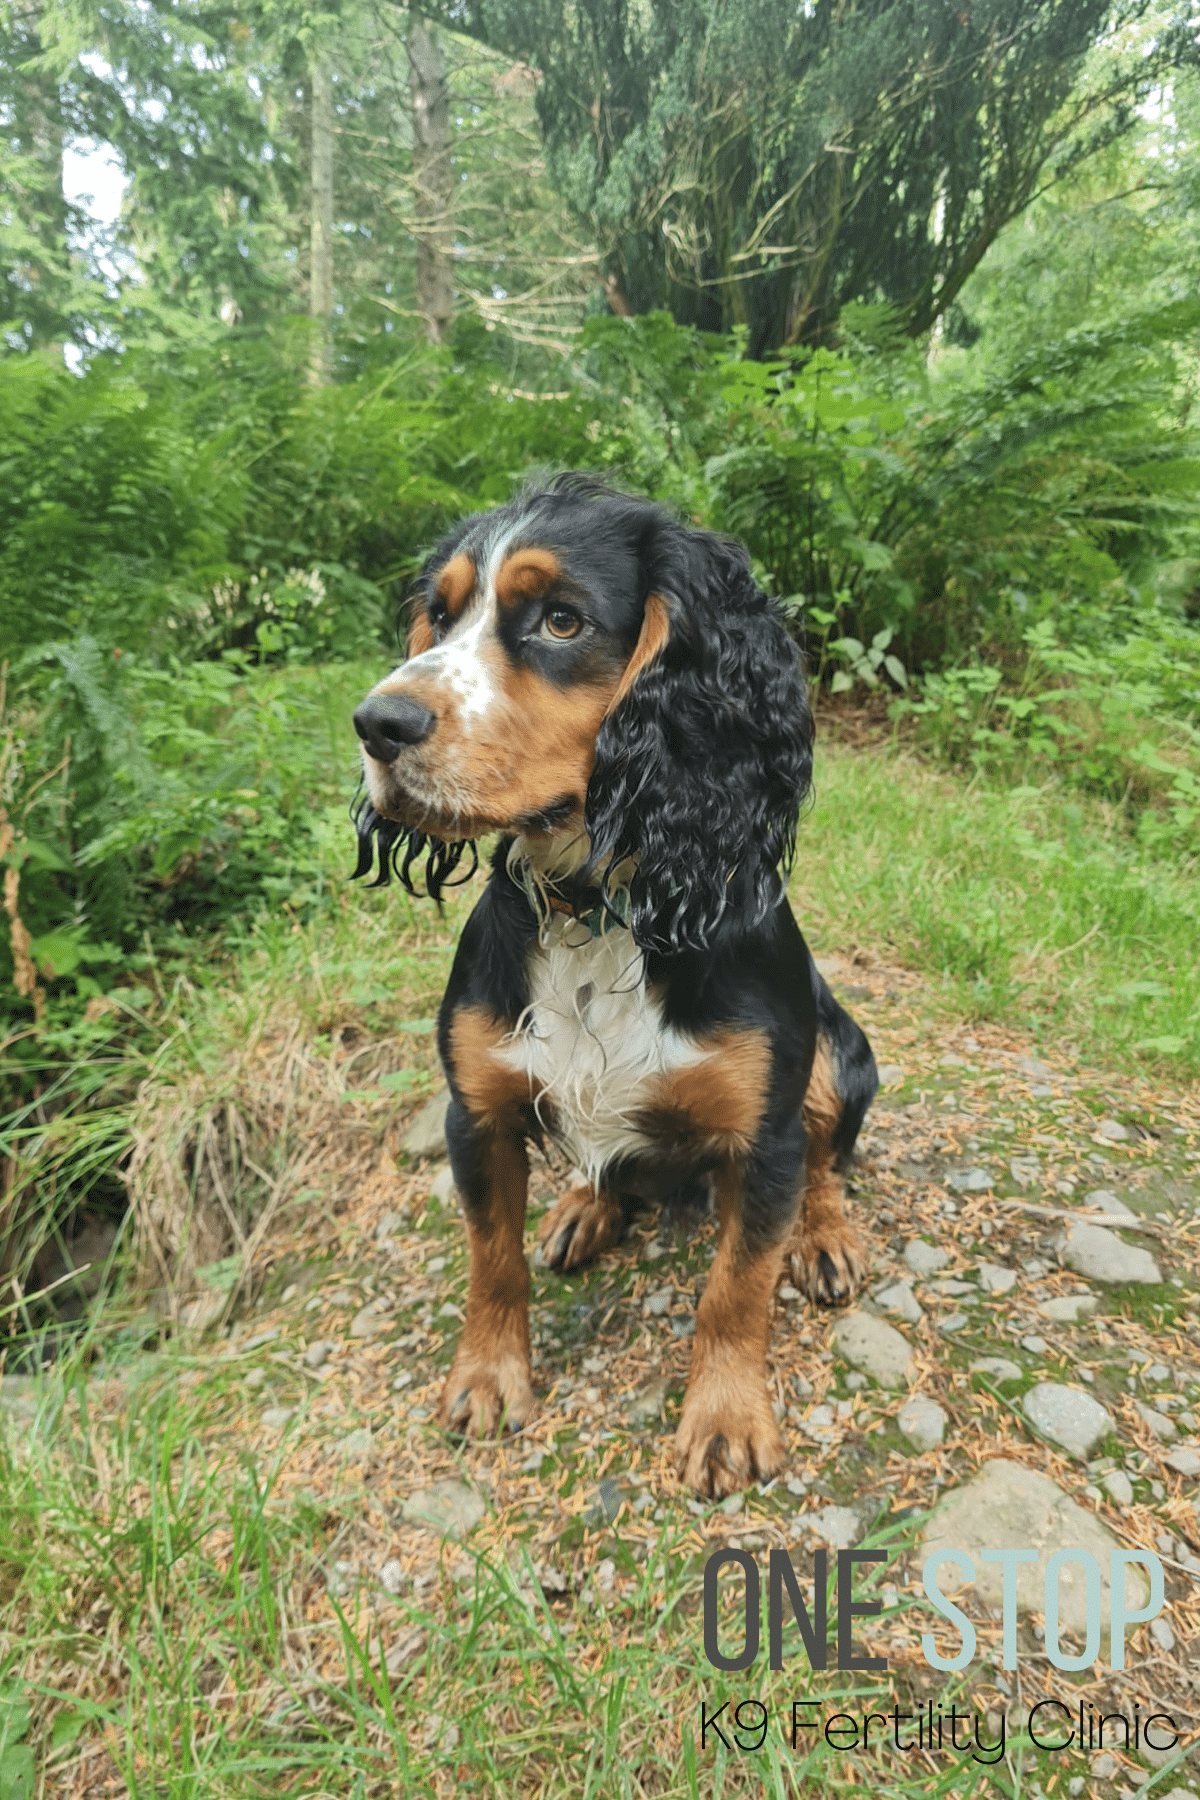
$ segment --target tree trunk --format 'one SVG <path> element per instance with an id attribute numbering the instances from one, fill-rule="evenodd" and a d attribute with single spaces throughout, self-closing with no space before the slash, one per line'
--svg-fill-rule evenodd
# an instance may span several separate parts
<path id="1" fill-rule="evenodd" d="M 35 280 L 40 284 L 43 307 L 57 311 L 56 301 L 66 283 L 69 259 L 66 241 L 67 210 L 64 189 L 64 130 L 60 89 L 56 76 L 44 70 L 24 74 L 28 146 L 39 172 L 29 222 L 43 246 L 43 256 L 35 266 Z M 25 17 L 31 40 L 43 51 L 53 40 L 53 33 L 44 20 L 44 8 L 39 4 Z M 34 335 L 39 348 L 58 352 L 62 347 L 59 330 L 52 327 Z"/>
<path id="2" fill-rule="evenodd" d="M 315 55 L 310 70 L 310 313 L 316 327 L 310 378 L 316 386 L 329 380 L 331 368 L 331 328 L 333 303 L 333 106 L 331 65 L 323 54 Z"/>
<path id="3" fill-rule="evenodd" d="M 432 343 L 445 342 L 451 325 L 453 292 L 451 254 L 452 169 L 449 100 L 445 61 L 441 47 L 419 15 L 413 15 L 408 44 L 414 149 L 415 231 L 417 243 L 417 307 L 425 321 L 426 334 Z"/>

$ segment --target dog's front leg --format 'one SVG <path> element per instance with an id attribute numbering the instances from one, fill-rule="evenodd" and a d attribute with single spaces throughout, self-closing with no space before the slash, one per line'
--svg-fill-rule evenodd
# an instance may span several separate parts
<path id="1" fill-rule="evenodd" d="M 749 1231 L 745 1164 L 731 1162 L 717 1176 L 720 1229 L 718 1248 L 698 1309 L 690 1375 L 675 1443 L 677 1473 L 700 1494 L 718 1499 L 757 1480 L 771 1479 L 784 1466 L 785 1453 L 765 1381 L 772 1298 L 778 1277 L 781 1241 L 790 1229 L 794 1213 L 765 1222 L 758 1207 Z"/>
<path id="2" fill-rule="evenodd" d="M 470 1265 L 466 1323 L 442 1398 L 442 1422 L 449 1428 L 482 1437 L 502 1427 L 519 1430 L 532 1414 L 534 1403 L 530 1377 L 529 1272 L 522 1244 L 528 1181 L 528 1161 L 523 1134 L 500 1124 L 483 1125 L 457 1100 L 447 1116 L 447 1135 L 455 1181 L 462 1196 L 468 1236 Z"/>

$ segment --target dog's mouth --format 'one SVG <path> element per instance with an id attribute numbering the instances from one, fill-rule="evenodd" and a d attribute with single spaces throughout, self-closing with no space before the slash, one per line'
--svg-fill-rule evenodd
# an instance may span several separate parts
<path id="1" fill-rule="evenodd" d="M 424 772 L 406 766 L 402 781 L 399 766 L 384 767 L 364 757 L 365 784 L 371 805 L 379 818 L 409 833 L 415 832 L 447 844 L 465 843 L 496 832 L 518 832 L 528 836 L 553 836 L 582 816 L 582 800 L 575 792 L 561 792 L 530 806 L 527 795 L 506 805 L 500 795 L 489 800 L 463 791 L 435 774 L 427 778 Z"/>

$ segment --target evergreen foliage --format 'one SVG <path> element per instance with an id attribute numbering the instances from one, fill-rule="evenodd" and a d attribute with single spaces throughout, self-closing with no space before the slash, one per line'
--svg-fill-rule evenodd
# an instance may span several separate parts
<path id="1" fill-rule="evenodd" d="M 558 186 L 598 240 L 614 306 L 639 313 L 658 308 L 713 332 L 745 325 L 754 356 L 794 343 L 825 341 L 846 301 L 888 301 L 914 336 L 925 332 L 952 302 L 1001 230 L 1041 191 L 1130 130 L 1155 83 L 1196 56 L 1196 10 L 1191 0 L 1170 11 L 1144 0 L 939 0 L 913 7 L 886 0 L 797 7 L 788 0 L 696 0 L 639 8 L 620 0 L 469 0 L 446 15 L 539 68 L 538 110 Z"/>

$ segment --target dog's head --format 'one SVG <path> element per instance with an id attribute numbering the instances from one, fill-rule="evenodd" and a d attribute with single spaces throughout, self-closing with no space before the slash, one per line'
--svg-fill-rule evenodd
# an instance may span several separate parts
<path id="1" fill-rule="evenodd" d="M 427 851 L 427 883 L 435 894 L 472 840 L 492 830 L 518 833 L 533 844 L 586 838 L 587 854 L 576 880 L 601 885 L 630 860 L 628 923 L 643 949 L 706 949 L 727 930 L 757 922 L 775 902 L 811 774 L 812 726 L 800 660 L 775 604 L 756 586 L 741 546 L 676 522 L 662 508 L 580 476 L 565 476 L 492 512 L 468 518 L 438 546 L 422 571 L 405 662 L 374 689 L 354 715 L 363 755 L 366 797 L 359 811 L 360 875 L 372 868 L 377 841 L 381 881 L 394 861 L 407 886 L 414 860 Z"/>

